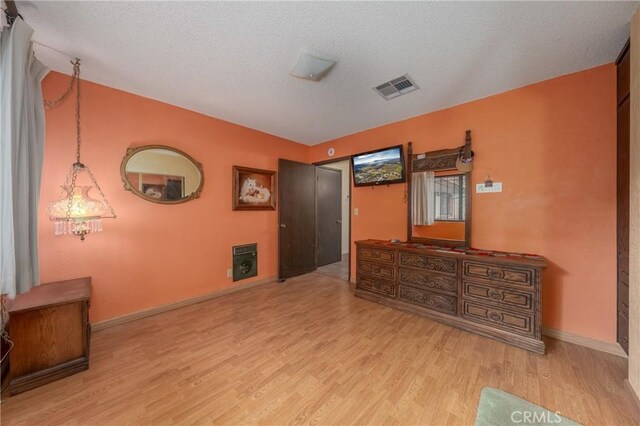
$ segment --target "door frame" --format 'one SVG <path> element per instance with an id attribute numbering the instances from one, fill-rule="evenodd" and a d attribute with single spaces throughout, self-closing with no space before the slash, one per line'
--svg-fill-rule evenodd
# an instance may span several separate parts
<path id="1" fill-rule="evenodd" d="M 342 213 L 342 170 L 335 169 L 321 165 L 316 167 L 316 188 L 315 192 L 316 196 L 316 201 L 315 205 L 316 211 L 316 265 L 318 268 L 318 253 L 319 247 L 318 236 L 319 234 L 318 229 L 318 204 L 318 189 L 319 177 L 317 169 L 319 168 L 330 171 L 334 172 L 338 172 L 340 175 L 340 209 Z M 341 225 L 340 234 L 340 262 L 342 259 L 342 227 Z M 341 213 L 341 222 L 343 219 Z M 342 225 L 342 222 L 339 224 Z M 350 234 L 349 237 L 350 240 Z"/>
<path id="2" fill-rule="evenodd" d="M 621 335 L 621 316 L 620 312 L 621 296 L 620 285 L 621 287 L 620 272 L 621 263 L 620 224 L 619 217 L 621 208 L 620 195 L 620 175 L 621 171 L 619 167 L 620 159 L 620 149 L 621 143 L 619 121 L 621 116 L 620 111 L 625 102 L 629 102 L 631 94 L 627 93 L 620 99 L 620 94 L 617 90 L 616 95 L 616 177 L 616 250 L 617 254 L 616 261 L 616 341 L 624 351 L 628 354 L 629 348 L 630 321 L 629 312 L 631 308 L 629 304 L 630 290 L 630 283 L 626 284 L 628 288 L 626 301 L 627 305 L 626 328 Z M 616 70 L 616 76 L 618 83 L 618 91 L 620 86 L 620 66 L 626 56 L 630 54 L 630 37 L 626 42 L 619 54 L 615 62 Z M 628 209 L 626 213 L 627 219 L 627 225 L 626 229 L 627 237 L 627 256 L 630 257 L 631 241 L 629 237 L 630 223 L 630 194 L 627 194 Z M 626 263 L 627 272 L 630 272 L 630 264 L 628 259 Z M 632 160 L 631 153 L 627 152 L 629 159 L 629 165 Z M 629 135 L 629 148 L 631 145 L 631 132 Z M 628 184 L 631 185 L 630 175 L 628 175 Z M 626 335 L 627 340 L 626 344 L 622 342 Z M 628 167 L 624 172 L 630 174 Z M 629 75 L 624 77 L 630 78 L 631 72 L 630 70 Z M 630 91 L 631 83 L 628 81 Z"/>
<path id="3" fill-rule="evenodd" d="M 353 175 L 350 169 L 349 176 L 349 228 L 348 232 L 349 238 L 348 269 L 348 282 L 351 289 L 352 285 L 351 274 L 352 270 L 352 264 L 351 259 L 353 246 L 352 229 L 352 223 L 353 213 L 352 202 L 353 180 Z M 335 158 L 333 158 L 312 163 L 312 165 L 318 167 L 325 166 L 331 164 L 345 161 L 349 161 L 349 166 L 351 169 L 351 160 L 352 156 L 352 155 Z M 317 203 L 317 193 L 316 195 L 316 205 Z M 317 234 L 316 237 L 317 240 Z"/>

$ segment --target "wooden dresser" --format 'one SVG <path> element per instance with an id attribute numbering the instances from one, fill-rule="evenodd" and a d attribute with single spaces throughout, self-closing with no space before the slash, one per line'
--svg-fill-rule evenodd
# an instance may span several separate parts
<path id="1" fill-rule="evenodd" d="M 17 296 L 9 310 L 8 332 L 15 345 L 10 355 L 9 393 L 16 394 L 87 369 L 89 365 L 90 326 L 88 317 L 91 277 L 57 282 L 41 285 L 24 294 Z"/>
<path id="2" fill-rule="evenodd" d="M 541 272 L 547 264 L 541 256 L 484 251 L 474 249 L 460 250 L 410 243 L 394 243 L 377 240 L 356 241 L 357 251 L 356 296 L 428 318 L 538 353 L 544 354 L 545 348 L 541 331 Z"/>

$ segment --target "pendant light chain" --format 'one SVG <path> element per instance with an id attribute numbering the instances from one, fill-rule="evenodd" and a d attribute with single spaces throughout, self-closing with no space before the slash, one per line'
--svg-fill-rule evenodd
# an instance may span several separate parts
<path id="1" fill-rule="evenodd" d="M 67 207 L 67 219 L 71 218 L 73 203 L 73 196 L 76 186 L 77 174 L 79 170 L 84 168 L 84 166 L 80 161 L 81 133 L 80 106 L 80 59 L 77 58 L 72 62 L 73 66 L 73 74 L 71 82 L 67 91 L 58 99 L 52 102 L 47 102 L 47 106 L 50 108 L 60 105 L 70 95 L 75 83 L 76 93 L 76 109 L 75 113 L 76 123 L 76 163 L 73 164 L 71 174 L 71 182 Z"/>
<path id="2" fill-rule="evenodd" d="M 80 159 L 81 132 L 80 111 L 80 59 L 78 58 L 71 62 L 73 66 L 73 74 L 69 86 L 63 95 L 59 98 L 53 101 L 49 101 L 45 100 L 45 106 L 49 109 L 55 108 L 64 102 L 69 97 L 75 86 L 76 92 L 76 144 L 77 142 L 76 151 L 76 164 L 81 164 Z"/>
<path id="3" fill-rule="evenodd" d="M 55 108 L 61 104 L 66 100 L 73 90 L 75 84 L 78 79 L 80 68 L 80 59 L 76 58 L 75 60 L 70 62 L 73 66 L 73 73 L 67 89 L 60 98 L 52 101 L 46 100 L 44 102 L 46 108 L 51 109 Z"/>
<path id="4" fill-rule="evenodd" d="M 73 166 L 70 178 L 71 182 L 70 191 L 71 189 L 71 195 L 76 186 L 77 166 L 82 166 L 80 159 L 81 132 L 80 111 L 80 58 L 74 58 L 76 59 L 70 63 L 73 65 L 73 73 L 67 90 L 57 99 L 52 101 L 46 100 L 44 102 L 46 108 L 52 109 L 60 105 L 69 97 L 75 86 L 76 90 L 76 151 L 76 162 Z M 71 215 L 72 199 L 70 195 L 68 204 L 67 217 Z M 67 180 L 69 182 L 69 176 Z"/>
<path id="5" fill-rule="evenodd" d="M 79 167 L 83 165 L 80 161 L 81 135 L 80 107 L 80 60 L 76 59 L 74 66 L 74 73 L 76 77 L 76 134 L 77 138 L 76 157 L 76 163 Z"/>

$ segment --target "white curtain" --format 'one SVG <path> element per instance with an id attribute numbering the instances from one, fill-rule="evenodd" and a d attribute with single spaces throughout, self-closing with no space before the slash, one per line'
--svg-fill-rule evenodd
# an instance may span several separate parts
<path id="1" fill-rule="evenodd" d="M 45 121 L 41 82 L 48 71 L 34 56 L 31 41 L 33 30 L 18 16 L 11 27 L 5 27 L 0 34 L 0 242 L 0 266 L 1 292 L 12 298 L 16 295 L 27 291 L 39 282 L 37 231 L 38 204 L 43 158 Z"/>
<path id="2" fill-rule="evenodd" d="M 416 172 L 412 174 L 412 219 L 413 225 L 421 226 L 426 225 L 433 225 L 435 218 L 435 207 L 434 203 L 435 183 L 435 172 Z"/>

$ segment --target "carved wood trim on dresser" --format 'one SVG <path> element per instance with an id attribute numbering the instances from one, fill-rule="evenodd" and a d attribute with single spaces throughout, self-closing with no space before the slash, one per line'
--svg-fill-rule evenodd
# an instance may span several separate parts
<path id="1" fill-rule="evenodd" d="M 546 266 L 545 260 L 540 256 L 511 253 L 482 252 L 473 249 L 463 250 L 448 249 L 411 243 L 393 243 L 376 240 L 356 241 L 357 251 L 356 296 L 441 322 L 535 352 L 544 354 L 545 346 L 542 340 L 541 307 L 541 272 Z"/>

